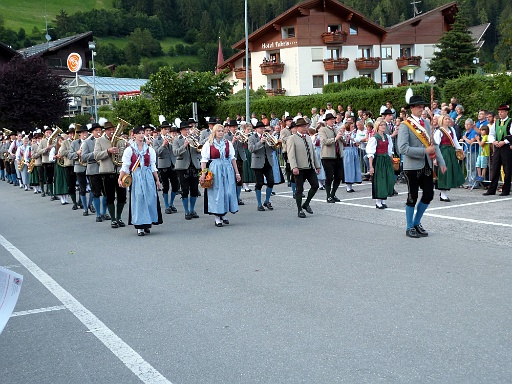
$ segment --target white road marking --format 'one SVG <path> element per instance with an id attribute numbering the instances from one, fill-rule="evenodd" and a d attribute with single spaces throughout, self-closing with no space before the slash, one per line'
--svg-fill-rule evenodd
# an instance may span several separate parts
<path id="1" fill-rule="evenodd" d="M 429 208 L 424 214 L 424 216 L 435 217 L 445 219 L 479 224 L 496 226 L 507 227 L 512 227 L 512 224 L 509 224 L 494 222 L 465 218 L 449 216 L 442 215 L 430 213 L 428 212 L 437 209 L 435 208 Z M 375 205 L 367 205 L 347 202 L 347 200 L 343 200 L 334 204 L 351 206 L 364 208 L 375 209 Z M 511 197 L 507 199 L 501 199 L 485 201 L 479 201 L 481 202 L 463 204 L 458 206 L 472 205 L 476 204 L 480 205 L 484 203 L 500 202 L 512 199 Z M 398 212 L 403 214 L 405 211 L 404 209 L 388 208 L 382 211 Z M 317 199 L 313 198 L 312 201 L 328 204 L 324 199 Z M 293 199 L 293 196 L 281 195 L 276 195 L 276 196 L 288 198 Z M 371 197 L 367 197 L 367 199 L 371 199 Z M 443 209 L 445 207 L 439 207 Z M 455 206 L 449 206 L 452 207 L 457 207 Z"/>
<path id="2" fill-rule="evenodd" d="M 42 308 L 30 310 L 14 312 L 12 313 L 11 317 L 23 316 L 25 315 L 41 313 L 66 309 L 67 308 L 63 305 L 59 306 L 57 306 Z"/>
<path id="3" fill-rule="evenodd" d="M 482 206 L 482 204 L 487 203 L 501 202 L 509 200 L 512 200 L 512 198 L 502 198 L 504 199 L 487 200 L 468 203 L 459 204 L 455 205 L 447 205 L 442 207 L 438 207 L 428 208 L 428 211 L 439 210 L 454 208 L 464 207 L 466 206 L 477 205 Z"/>
<path id="4" fill-rule="evenodd" d="M 121 339 L 100 320 L 68 292 L 24 254 L 0 234 L 0 244 L 56 297 L 61 301 L 64 306 L 72 312 L 85 326 L 92 333 L 143 382 L 150 384 L 171 383 L 166 378 L 147 362 L 134 350 Z"/>

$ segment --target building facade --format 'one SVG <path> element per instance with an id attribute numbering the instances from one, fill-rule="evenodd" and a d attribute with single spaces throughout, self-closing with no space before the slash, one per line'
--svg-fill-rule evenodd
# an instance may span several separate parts
<path id="1" fill-rule="evenodd" d="M 453 22 L 457 9 L 455 1 L 389 28 L 379 26 L 337 0 L 310 0 L 298 4 L 249 35 L 249 51 L 250 87 L 254 89 L 264 87 L 269 95 L 304 95 L 322 92 L 323 84 L 341 82 L 355 77 L 366 76 L 385 87 L 396 86 L 402 83 L 425 81 L 425 72 L 434 53 L 435 47 L 443 33 L 448 30 Z M 219 68 L 229 70 L 227 80 L 238 81 L 233 90 L 235 92 L 245 88 L 245 41 L 243 40 L 233 45 L 241 51 L 225 61 Z"/>

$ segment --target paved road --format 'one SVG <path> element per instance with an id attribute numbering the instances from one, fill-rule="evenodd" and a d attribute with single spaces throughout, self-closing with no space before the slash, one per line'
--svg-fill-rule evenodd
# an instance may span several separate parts
<path id="1" fill-rule="evenodd" d="M 253 193 L 242 193 L 246 203 L 226 227 L 216 229 L 210 216 L 186 222 L 181 213 L 165 216 L 165 223 L 143 239 L 136 236 L 134 228 L 114 229 L 57 203 L 0 183 L 0 264 L 24 275 L 24 284 L 15 312 L 0 337 L 0 383 L 177 383 L 509 383 L 512 377 L 511 306 L 512 286 L 509 281 L 512 271 L 510 198 L 481 196 L 481 191 L 452 190 L 452 203 L 433 202 L 423 223 L 432 235 L 421 239 L 406 239 L 403 212 L 405 185 L 396 186 L 401 195 L 388 199 L 389 210 L 375 210 L 368 185 L 357 186 L 354 195 L 339 191 L 342 204 L 325 204 L 322 190 L 312 204 L 314 215 L 298 220 L 288 188 L 279 185 L 272 212 L 256 212 Z"/>

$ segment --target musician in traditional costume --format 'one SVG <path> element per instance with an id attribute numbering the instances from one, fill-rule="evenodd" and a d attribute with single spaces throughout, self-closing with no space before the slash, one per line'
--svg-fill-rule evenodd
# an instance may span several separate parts
<path id="1" fill-rule="evenodd" d="M 30 137 L 26 136 L 22 138 L 21 145 L 17 147 L 15 155 L 17 167 L 19 173 L 21 178 L 21 186 L 25 191 L 29 191 L 28 185 L 29 187 L 28 174 L 28 164 L 26 160 L 30 150 L 29 138 Z"/>
<path id="2" fill-rule="evenodd" d="M 55 147 L 51 149 L 50 156 L 50 160 L 54 159 L 54 195 L 59 197 L 62 205 L 66 205 L 69 204 L 67 200 L 68 187 L 64 165 L 62 161 L 63 157 L 60 152 L 60 149 L 65 141 L 67 140 L 67 135 L 63 134 L 57 138 L 57 143 Z"/>
<path id="3" fill-rule="evenodd" d="M 377 132 L 369 140 L 366 146 L 366 151 L 369 162 L 369 172 L 372 177 L 372 198 L 376 200 L 376 209 L 383 209 L 387 208 L 385 202 L 389 196 L 393 196 L 394 186 L 395 182 L 394 175 L 394 170 L 392 164 L 393 149 L 394 147 L 392 138 L 390 134 L 386 134 L 387 122 L 383 119 L 379 118 L 376 122 L 377 128 Z"/>
<path id="4" fill-rule="evenodd" d="M 200 144 L 204 144 L 209 138 L 213 128 L 217 121 L 218 120 L 214 117 L 209 117 L 208 122 L 207 120 L 208 127 L 205 129 L 201 131 L 199 141 Z"/>
<path id="5" fill-rule="evenodd" d="M 111 221 L 111 228 L 117 228 L 126 226 L 121 217 L 126 201 L 126 188 L 120 187 L 117 181 L 120 168 L 113 162 L 112 155 L 119 155 L 119 148 L 112 145 L 113 134 L 116 127 L 112 123 L 107 121 L 104 125 L 104 135 L 95 140 L 94 151 L 94 159 L 99 162 L 99 174 L 102 176 L 103 186 L 106 196 L 107 207 Z"/>
<path id="6" fill-rule="evenodd" d="M 104 218 L 109 221 L 111 216 L 105 217 L 107 208 L 106 197 L 103 185 L 102 177 L 99 173 L 99 163 L 95 160 L 94 155 L 95 142 L 101 137 L 102 128 L 99 123 L 93 123 L 88 130 L 91 134 L 87 139 L 82 141 L 80 158 L 84 162 L 87 164 L 86 171 L 86 175 L 89 179 L 91 190 L 93 197 L 92 201 L 93 203 L 93 207 L 89 206 L 89 211 L 96 213 L 96 222 L 102 222 Z M 100 197 L 101 199 L 101 205 L 100 202 Z"/>
<path id="7" fill-rule="evenodd" d="M 340 131 L 336 132 L 334 128 L 335 117 L 331 113 L 326 113 L 324 119 L 325 126 L 321 126 L 318 130 L 318 134 L 320 138 L 321 148 L 321 159 L 325 174 L 325 187 L 327 198 L 327 203 L 333 203 L 341 201 L 336 196 L 336 192 L 344 177 L 343 152 L 344 143 L 343 140 L 343 133 Z"/>
<path id="8" fill-rule="evenodd" d="M 293 117 L 287 115 L 284 119 L 284 124 L 285 124 L 284 128 L 280 130 L 280 138 L 282 145 L 282 156 L 285 162 L 285 170 L 286 178 L 288 182 L 288 186 L 292 188 L 292 193 L 295 198 L 296 188 L 295 182 L 291 175 L 291 170 L 287 155 L 287 138 L 293 134 L 291 128 L 293 121 Z"/>
<path id="9" fill-rule="evenodd" d="M 253 192 L 249 187 L 249 183 L 254 183 L 256 180 L 254 172 L 251 166 L 251 153 L 248 148 L 248 141 L 243 144 L 244 150 L 246 157 L 246 161 L 243 162 L 243 169 L 242 173 L 243 183 L 243 188 L 244 192 Z M 242 130 L 248 138 L 253 134 L 253 129 L 252 124 L 243 121 L 240 125 Z"/>
<path id="10" fill-rule="evenodd" d="M 455 129 L 451 126 L 453 121 L 449 115 L 441 115 L 438 119 L 439 127 L 434 134 L 434 143 L 439 146 L 441 152 L 447 168 L 446 172 L 438 174 L 437 188 L 440 190 L 440 201 L 446 202 L 450 202 L 447 192 L 452 188 L 456 188 L 464 184 L 465 178 L 458 160 L 456 156 L 456 151 L 462 151 L 462 148 L 458 140 Z"/>
<path id="11" fill-rule="evenodd" d="M 398 137 L 398 145 L 400 152 L 403 156 L 403 167 L 408 186 L 408 195 L 405 208 L 406 214 L 406 236 L 416 238 L 428 236 L 428 232 L 422 227 L 421 220 L 423 215 L 434 196 L 433 169 L 433 158 L 437 158 L 437 163 L 441 172 L 446 172 L 446 166 L 439 147 L 435 145 L 432 137 L 433 133 L 430 129 L 430 123 L 421 119 L 421 113 L 427 103 L 422 100 L 421 96 L 412 95 L 407 101 L 411 114 L 400 126 Z M 418 191 L 420 187 L 422 190 L 422 196 L 420 202 L 416 205 L 418 197 Z"/>
<path id="12" fill-rule="evenodd" d="M 71 144 L 74 138 L 75 130 L 75 124 L 71 124 L 68 129 L 67 133 L 67 137 L 62 143 L 59 149 L 59 158 L 62 159 L 63 163 L 67 186 L 68 186 L 68 195 L 70 196 L 73 203 L 72 210 L 77 210 L 78 208 L 76 196 L 76 183 L 77 179 L 74 170 L 74 161 L 68 157 L 70 150 Z"/>
<path id="13" fill-rule="evenodd" d="M 274 210 L 270 200 L 274 184 L 272 151 L 275 149 L 269 145 L 269 144 L 263 135 L 264 131 L 264 124 L 258 120 L 255 127 L 254 126 L 256 132 L 249 138 L 248 148 L 251 153 L 251 166 L 254 171 L 256 178 L 255 190 L 258 207 L 257 208 L 258 211 L 265 211 L 265 207 L 269 210 Z M 264 178 L 266 178 L 266 194 L 264 203 L 262 205 L 262 188 L 265 182 Z"/>
<path id="14" fill-rule="evenodd" d="M 314 146 L 308 133 L 308 122 L 303 118 L 298 118 L 295 123 L 298 132 L 287 138 L 287 148 L 288 158 L 293 176 L 296 184 L 296 191 L 295 198 L 298 210 L 298 218 L 306 218 L 304 210 L 310 214 L 313 214 L 313 211 L 309 205 L 319 187 L 317 175 L 319 174 L 321 165 L 315 154 Z M 310 186 L 306 200 L 302 203 L 302 197 L 304 189 L 304 182 L 307 180 Z"/>
<path id="15" fill-rule="evenodd" d="M 81 159 L 82 153 L 82 144 L 86 139 L 88 135 L 88 128 L 79 124 L 75 124 L 75 136 L 78 135 L 78 139 L 71 141 L 68 158 L 73 161 L 73 169 L 78 183 L 80 204 L 83 211 L 83 216 L 88 216 L 89 212 L 86 193 L 87 191 L 86 161 Z"/>
<path id="16" fill-rule="evenodd" d="M 42 135 L 40 130 L 33 131 L 34 132 L 30 150 L 30 161 L 33 161 L 33 166 L 32 170 L 29 174 L 29 184 L 34 188 L 34 194 L 41 193 L 43 186 L 43 181 L 39 179 L 40 171 L 42 167 L 42 158 L 38 151 Z"/>
<path id="17" fill-rule="evenodd" d="M 5 163 L 5 158 L 4 154 L 9 151 L 8 150 L 8 146 L 9 147 L 7 143 L 8 139 L 5 135 L 4 137 L 4 132 L 1 128 L 0 131 L 0 178 L 1 182 L 6 180 Z"/>
<path id="18" fill-rule="evenodd" d="M 14 157 L 11 153 L 11 147 L 16 140 L 16 135 L 13 131 L 11 133 L 6 144 L 8 149 L 4 152 L 8 154 L 4 157 L 4 160 L 6 171 L 7 178 L 9 182 L 9 184 L 16 186 L 16 175 L 14 163 Z"/>
<path id="19" fill-rule="evenodd" d="M 203 171 L 208 167 L 213 174 L 213 186 L 205 191 L 205 212 L 215 216 L 215 225 L 219 228 L 230 223 L 224 216 L 229 212 L 234 213 L 238 212 L 237 184 L 242 181 L 235 155 L 235 150 L 233 144 L 228 140 L 224 138 L 224 127 L 220 124 L 214 125 L 209 139 L 204 143 L 201 153 L 202 158 L 201 163 L 202 173 L 199 181 L 203 182 L 207 174 Z"/>
<path id="20" fill-rule="evenodd" d="M 237 134 L 238 130 L 238 122 L 234 119 L 229 121 L 228 126 L 228 132 L 224 134 L 224 139 L 230 141 L 235 152 L 235 156 L 237 168 L 241 176 L 240 180 L 236 182 L 236 193 L 237 197 L 238 205 L 245 205 L 241 198 L 241 192 L 243 184 L 244 174 L 244 164 L 247 160 L 247 156 L 244 147 L 244 142 L 242 142 Z"/>
<path id="21" fill-rule="evenodd" d="M 487 191 L 482 195 L 495 195 L 500 177 L 502 166 L 504 171 L 504 178 L 503 189 L 499 196 L 507 196 L 510 194 L 512 175 L 512 151 L 511 147 L 512 143 L 512 119 L 508 115 L 510 108 L 508 105 L 501 105 L 498 109 L 498 118 L 490 129 L 489 136 L 489 141 L 492 142 L 494 152 L 492 157 L 491 170 L 491 182 Z"/>
<path id="22" fill-rule="evenodd" d="M 39 175 L 40 181 L 45 180 L 46 188 L 43 187 L 42 197 L 45 197 L 48 193 L 51 197 L 53 201 L 54 198 L 53 188 L 54 176 L 54 163 L 49 159 L 49 155 L 50 151 L 55 145 L 49 143 L 49 139 L 52 134 L 53 129 L 48 126 L 44 126 L 44 138 L 42 139 L 38 149 L 38 153 L 42 158 L 42 167 L 41 172 Z"/>
<path id="23" fill-rule="evenodd" d="M 199 177 L 200 165 L 197 155 L 198 149 L 190 145 L 188 138 L 190 127 L 188 121 L 182 121 L 179 128 L 180 135 L 173 140 L 172 146 L 173 152 L 176 157 L 176 163 L 175 167 L 179 178 L 182 191 L 182 202 L 185 212 L 185 219 L 190 220 L 193 218 L 199 218 L 195 208 L 196 201 L 199 194 Z"/>
<path id="24" fill-rule="evenodd" d="M 162 188 L 163 198 L 165 206 L 165 214 L 171 214 L 178 211 L 177 210 L 173 203 L 179 189 L 179 182 L 177 173 L 175 169 L 175 165 L 176 158 L 173 153 L 172 149 L 171 130 L 176 132 L 176 128 L 171 126 L 167 121 L 163 120 L 162 119 L 160 127 L 160 134 L 153 142 L 153 149 L 155 150 L 157 157 L 157 168 L 159 172 Z M 170 201 L 169 198 L 169 190 L 171 186 Z"/>
<path id="25" fill-rule="evenodd" d="M 144 139 L 144 127 L 138 126 L 133 129 L 133 133 L 135 140 L 124 150 L 122 160 L 122 165 L 117 182 L 120 188 L 126 187 L 122 179 L 129 174 L 132 178 L 132 183 L 130 187 L 129 220 L 128 224 L 136 227 L 138 236 L 143 236 L 150 233 L 150 228 L 154 225 L 162 224 L 163 223 L 157 191 L 160 187 L 160 183 L 156 163 L 156 151 L 146 143 Z"/>

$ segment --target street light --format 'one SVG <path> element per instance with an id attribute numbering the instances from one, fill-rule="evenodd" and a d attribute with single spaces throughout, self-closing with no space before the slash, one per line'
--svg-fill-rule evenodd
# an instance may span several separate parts
<path id="1" fill-rule="evenodd" d="M 95 78 L 95 67 L 94 62 L 95 50 L 96 46 L 94 41 L 88 42 L 88 46 L 91 51 L 92 62 L 93 80 L 93 98 L 95 117 L 95 122 L 99 121 L 98 120 L 97 105 L 96 93 Z"/>
<path id="2" fill-rule="evenodd" d="M 433 114 L 434 108 L 433 110 L 434 94 L 434 84 L 435 84 L 437 80 L 435 76 L 431 76 L 428 80 L 431 86 L 430 93 L 431 98 L 430 107 Z"/>

